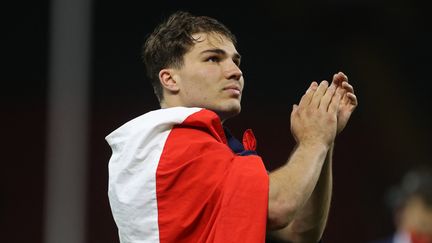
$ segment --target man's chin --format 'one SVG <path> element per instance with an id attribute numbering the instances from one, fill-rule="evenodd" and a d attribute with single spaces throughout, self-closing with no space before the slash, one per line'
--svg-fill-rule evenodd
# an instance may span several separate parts
<path id="1" fill-rule="evenodd" d="M 235 107 L 233 107 L 230 109 L 221 110 L 215 111 L 217 113 L 221 120 L 223 122 L 230 118 L 231 118 L 237 115 L 241 112 L 241 107 L 239 106 Z"/>

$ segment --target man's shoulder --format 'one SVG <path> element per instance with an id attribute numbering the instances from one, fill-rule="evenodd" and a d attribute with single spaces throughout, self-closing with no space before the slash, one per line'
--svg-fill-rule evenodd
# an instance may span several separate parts
<path id="1" fill-rule="evenodd" d="M 127 130 L 147 129 L 157 127 L 165 126 L 172 127 L 176 125 L 185 125 L 201 127 L 206 126 L 214 126 L 221 123 L 220 119 L 215 112 L 204 108 L 192 107 L 171 107 L 173 108 L 168 108 L 153 110 L 146 113 L 133 119 L 128 121 L 118 128 L 112 132 Z"/>
<path id="2" fill-rule="evenodd" d="M 190 141 L 193 137 L 197 138 L 198 136 L 202 140 L 213 140 L 215 139 L 222 143 L 227 143 L 225 133 L 219 116 L 214 112 L 204 108 L 174 107 L 172 108 L 160 109 L 147 113 L 141 117 L 142 120 L 137 122 L 146 128 L 155 127 L 151 130 L 156 130 L 163 127 L 165 128 L 161 130 L 170 130 L 170 133 L 174 136 L 185 136 L 183 142 Z"/>
<path id="3" fill-rule="evenodd" d="M 148 112 L 125 123 L 105 137 L 109 144 L 121 141 L 128 140 L 134 137 L 146 137 L 153 134 L 159 134 L 170 130 L 176 125 L 183 123 L 189 116 L 202 110 L 201 108 L 172 107 L 174 108 L 161 109 L 155 110 Z"/>
<path id="4" fill-rule="evenodd" d="M 220 119 L 217 114 L 210 110 L 204 109 L 194 113 L 187 117 L 183 122 L 178 124 L 173 127 L 173 133 L 178 136 L 182 136 L 187 139 L 190 135 L 189 140 L 193 137 L 195 138 L 200 138 L 203 140 L 214 140 L 223 144 L 227 144 L 227 139 Z"/>

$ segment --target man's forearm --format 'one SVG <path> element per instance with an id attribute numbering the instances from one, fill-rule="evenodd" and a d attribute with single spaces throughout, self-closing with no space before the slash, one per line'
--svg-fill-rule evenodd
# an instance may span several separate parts
<path id="1" fill-rule="evenodd" d="M 316 242 L 321 238 L 324 231 L 328 216 L 331 201 L 332 189 L 332 164 L 333 144 L 328 152 L 318 181 L 310 197 L 303 208 L 299 210 L 292 222 L 286 228 L 270 233 L 276 238 L 283 240 L 290 240 L 294 242 Z"/>
<path id="2" fill-rule="evenodd" d="M 320 177 L 322 167 L 329 149 L 328 146 L 309 147 L 307 146 L 298 146 L 291 156 L 287 164 L 270 174 L 269 210 L 269 221 L 274 221 L 269 223 L 268 230 L 283 228 L 290 224 L 298 215 L 305 206 L 314 191 Z M 277 215 L 277 217 L 272 216 Z"/>

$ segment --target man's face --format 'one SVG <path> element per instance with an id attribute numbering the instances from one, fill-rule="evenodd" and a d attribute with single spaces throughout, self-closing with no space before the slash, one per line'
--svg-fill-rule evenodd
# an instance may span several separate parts
<path id="1" fill-rule="evenodd" d="M 200 107 L 209 109 L 215 112 L 224 120 L 238 114 L 241 109 L 240 101 L 244 84 L 243 76 L 239 67 L 240 63 L 240 56 L 231 41 L 222 35 L 202 33 L 193 34 L 196 43 L 184 56 L 184 63 L 180 69 L 176 69 L 173 77 L 177 81 L 179 89 L 179 105 L 190 107 Z"/>

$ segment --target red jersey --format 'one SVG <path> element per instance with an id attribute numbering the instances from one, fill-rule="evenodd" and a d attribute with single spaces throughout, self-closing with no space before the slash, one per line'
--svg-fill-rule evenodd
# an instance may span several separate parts
<path id="1" fill-rule="evenodd" d="M 230 149 L 219 117 L 212 111 L 199 108 L 176 107 L 153 111 L 132 120 L 110 134 L 106 138 L 112 149 L 113 153 L 109 163 L 109 198 L 111 207 L 119 232 L 121 243 L 132 242 L 218 242 L 222 243 L 233 242 L 264 243 L 267 218 L 269 179 L 262 160 L 258 155 L 239 156 Z M 245 146 L 253 150 L 254 142 L 249 133 L 244 138 Z"/>

